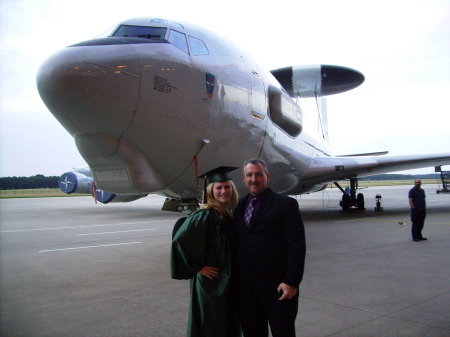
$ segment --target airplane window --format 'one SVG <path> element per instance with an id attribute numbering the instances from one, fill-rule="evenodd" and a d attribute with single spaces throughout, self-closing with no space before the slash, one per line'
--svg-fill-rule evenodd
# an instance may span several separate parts
<path id="1" fill-rule="evenodd" d="M 172 22 L 172 25 L 176 26 L 182 29 L 184 29 L 184 26 L 178 23 Z"/>
<path id="2" fill-rule="evenodd" d="M 187 44 L 186 35 L 177 31 L 173 30 L 171 30 L 169 36 L 169 42 L 186 53 L 189 54 L 189 52 Z"/>
<path id="3" fill-rule="evenodd" d="M 136 26 L 121 25 L 118 29 L 112 36 L 117 37 L 134 37 L 150 39 L 164 39 L 167 28 L 161 27 Z"/>
<path id="4" fill-rule="evenodd" d="M 112 36 L 113 32 L 117 30 L 117 25 L 113 26 L 115 27 L 112 27 L 106 31 L 94 38 L 98 39 L 103 38 L 104 38 Z"/>
<path id="5" fill-rule="evenodd" d="M 149 22 L 159 23 L 162 24 L 166 24 L 167 26 L 168 22 L 169 21 L 162 19 L 153 19 Z"/>
<path id="6" fill-rule="evenodd" d="M 191 36 L 189 36 L 190 45 L 191 45 L 192 54 L 195 55 L 207 55 L 210 53 L 209 52 L 206 46 L 203 41 L 198 39 Z"/>

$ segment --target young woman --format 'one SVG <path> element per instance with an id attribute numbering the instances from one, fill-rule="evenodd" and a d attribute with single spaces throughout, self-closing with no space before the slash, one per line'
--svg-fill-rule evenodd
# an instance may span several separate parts
<path id="1" fill-rule="evenodd" d="M 189 216 L 173 237 L 171 257 L 171 265 L 172 279 L 191 279 L 191 298 L 187 337 L 207 336 L 216 337 L 235 337 L 240 335 L 236 314 L 233 265 L 232 261 L 236 250 L 236 241 L 232 226 L 232 216 L 234 208 L 238 200 L 236 189 L 228 173 L 237 168 L 220 167 L 199 177 L 208 179 L 208 185 L 205 192 L 206 198 L 200 209 Z"/>

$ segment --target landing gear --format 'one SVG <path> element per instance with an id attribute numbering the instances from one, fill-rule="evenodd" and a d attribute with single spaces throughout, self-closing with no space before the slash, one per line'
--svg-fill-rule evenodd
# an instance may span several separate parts
<path id="1" fill-rule="evenodd" d="M 342 198 L 340 202 L 340 206 L 342 207 L 342 210 L 365 210 L 365 206 L 364 195 L 361 193 L 356 194 L 357 187 L 357 178 L 350 178 L 350 189 L 349 193 L 344 190 L 337 182 L 333 183 L 341 190 L 343 194 Z"/>
<path id="2" fill-rule="evenodd" d="M 189 213 L 193 212 L 199 208 L 198 201 L 197 199 L 180 199 L 166 198 L 162 208 L 163 211 L 170 211 L 179 212 L 188 211 Z"/>
<path id="3" fill-rule="evenodd" d="M 365 210 L 365 206 L 364 195 L 362 193 L 358 193 L 357 196 L 357 200 L 356 207 L 361 210 Z"/>

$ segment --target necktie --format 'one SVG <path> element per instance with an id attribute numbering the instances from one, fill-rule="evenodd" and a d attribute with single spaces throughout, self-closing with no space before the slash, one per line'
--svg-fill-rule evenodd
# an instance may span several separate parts
<path id="1" fill-rule="evenodd" d="M 249 203 L 245 212 L 244 217 L 244 221 L 247 227 L 250 228 L 250 221 L 253 213 L 254 207 L 254 203 L 257 199 L 256 198 L 252 198 Z"/>

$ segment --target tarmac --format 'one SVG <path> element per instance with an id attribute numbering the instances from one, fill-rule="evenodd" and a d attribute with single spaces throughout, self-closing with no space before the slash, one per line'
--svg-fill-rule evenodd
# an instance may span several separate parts
<path id="1" fill-rule="evenodd" d="M 161 211 L 163 197 L 152 195 L 130 203 L 95 204 L 91 197 L 65 197 L 0 200 L 1 224 L 0 232 L 1 310 L 1 336 L 57 336 L 134 336 L 169 337 L 186 335 L 189 301 L 189 281 L 171 280 L 169 263 L 172 229 L 176 219 L 187 214 Z M 380 187 L 364 189 L 367 210 L 343 212 L 339 208 L 340 190 L 333 189 L 297 197 L 306 227 L 307 249 L 306 270 L 300 288 L 299 312 L 296 322 L 297 336 L 450 336 L 450 194 L 436 194 L 437 185 L 423 185 L 427 195 L 427 216 L 423 233 L 427 241 L 413 242 L 411 236 L 410 212 L 406 193 L 413 186 Z M 383 211 L 374 211 L 376 194 L 382 195 Z"/>

